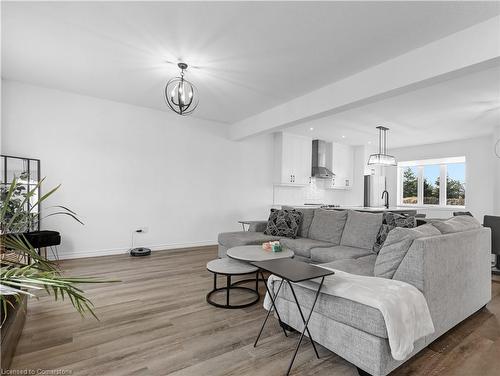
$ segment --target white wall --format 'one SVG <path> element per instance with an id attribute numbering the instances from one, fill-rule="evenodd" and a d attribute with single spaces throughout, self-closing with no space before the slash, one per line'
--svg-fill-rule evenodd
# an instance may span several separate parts
<path id="1" fill-rule="evenodd" d="M 466 157 L 466 210 L 471 211 L 476 217 L 481 219 L 486 214 L 494 214 L 494 199 L 500 195 L 500 191 L 495 186 L 495 167 L 498 168 L 498 164 L 495 166 L 492 141 L 492 136 L 465 140 L 425 145 L 390 150 L 390 153 L 394 155 L 399 162 L 424 159 L 464 156 Z M 387 168 L 388 185 L 388 189 L 390 193 L 392 206 L 397 204 L 397 168 Z M 453 210 L 433 209 L 425 209 L 418 212 L 426 213 L 428 217 L 444 218 L 451 216 Z"/>
<path id="2" fill-rule="evenodd" d="M 43 227 L 60 231 L 64 240 L 59 252 L 65 257 L 76 257 L 124 252 L 130 247 L 132 230 L 140 226 L 149 226 L 149 233 L 136 235 L 137 243 L 158 249 L 194 245 L 215 244 L 218 232 L 240 229 L 237 219 L 266 218 L 272 201 L 272 136 L 261 136 L 242 142 L 231 142 L 226 137 L 227 129 L 226 125 L 173 114 L 10 81 L 3 81 L 1 153 L 42 159 L 42 175 L 47 176 L 44 191 L 60 183 L 62 187 L 49 204 L 66 205 L 77 212 L 86 225 L 82 226 L 67 218 L 46 219 Z"/>
<path id="3" fill-rule="evenodd" d="M 494 214 L 500 216 L 500 158 L 495 155 L 494 160 L 494 166 L 495 188 L 494 192 L 495 208 Z M 496 143 L 500 141 L 500 125 L 495 129 L 494 136 L 492 141 L 493 143 L 493 147 L 495 147 Z"/>

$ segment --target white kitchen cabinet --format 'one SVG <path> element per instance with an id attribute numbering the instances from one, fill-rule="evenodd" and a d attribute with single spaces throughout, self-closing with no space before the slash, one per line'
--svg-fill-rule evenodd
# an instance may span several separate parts
<path id="1" fill-rule="evenodd" d="M 336 143 L 332 143 L 332 171 L 336 176 L 331 188 L 340 189 L 351 189 L 353 181 L 354 170 L 354 151 L 352 146 Z"/>
<path id="2" fill-rule="evenodd" d="M 311 170 L 312 146 L 312 138 L 283 132 L 279 132 L 274 134 L 274 180 L 275 184 L 288 185 L 295 185 L 299 186 L 308 184 L 310 180 Z"/>

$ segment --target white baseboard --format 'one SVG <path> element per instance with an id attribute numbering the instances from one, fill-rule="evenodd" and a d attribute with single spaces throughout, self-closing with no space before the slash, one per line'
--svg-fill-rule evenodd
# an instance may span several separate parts
<path id="1" fill-rule="evenodd" d="M 92 257 L 97 257 L 122 254 L 127 254 L 130 250 L 130 248 L 125 249 L 121 248 L 116 248 L 114 249 L 108 249 L 88 251 L 80 251 L 68 253 L 63 252 L 59 252 L 59 259 L 72 259 Z M 153 251 L 168 251 L 189 248 L 207 246 L 216 246 L 218 242 L 212 241 L 200 241 L 202 242 L 182 243 L 177 243 L 161 245 L 137 245 L 137 247 L 142 247 L 149 248 Z M 47 254 L 48 258 L 53 260 L 54 258 L 50 250 L 51 249 L 47 249 Z"/>

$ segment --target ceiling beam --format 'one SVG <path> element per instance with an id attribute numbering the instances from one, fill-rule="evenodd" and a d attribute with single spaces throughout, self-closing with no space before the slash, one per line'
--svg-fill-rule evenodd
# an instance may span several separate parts
<path id="1" fill-rule="evenodd" d="M 328 85 L 275 107 L 235 123 L 229 127 L 229 139 L 238 140 L 255 135 L 279 130 L 296 124 L 330 115 L 407 92 L 474 71 L 500 64 L 500 15 L 486 21 L 428 44 L 380 64 Z"/>

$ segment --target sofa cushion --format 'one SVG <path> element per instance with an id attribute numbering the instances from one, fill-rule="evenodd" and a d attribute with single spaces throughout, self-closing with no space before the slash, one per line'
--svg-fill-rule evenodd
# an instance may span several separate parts
<path id="1" fill-rule="evenodd" d="M 385 242 L 376 259 L 374 270 L 374 275 L 379 277 L 392 278 L 397 269 L 407 253 L 414 240 L 418 238 L 438 235 L 442 234 L 431 224 L 427 224 L 411 229 L 397 227 L 390 231 Z"/>
<path id="2" fill-rule="evenodd" d="M 302 219 L 302 213 L 295 210 L 289 210 L 283 209 L 279 210 L 275 209 L 271 209 L 271 211 L 266 228 L 264 234 L 273 236 L 277 236 L 291 238 L 296 238 Z"/>
<path id="3" fill-rule="evenodd" d="M 373 254 L 369 254 L 358 258 L 344 259 L 326 263 L 322 264 L 324 266 L 335 269 L 343 271 L 348 273 L 367 276 L 374 276 L 374 268 L 377 256 Z"/>
<path id="4" fill-rule="evenodd" d="M 347 211 L 317 209 L 316 208 L 309 231 L 308 237 L 312 239 L 329 242 L 335 245 L 339 245 L 346 221 L 347 217 Z"/>
<path id="5" fill-rule="evenodd" d="M 466 231 L 476 229 L 482 227 L 478 220 L 471 216 L 465 215 L 459 215 L 461 216 L 456 216 L 444 221 L 432 221 L 433 226 L 439 230 L 443 234 L 453 233 L 458 232 Z"/>
<path id="6" fill-rule="evenodd" d="M 359 248 L 344 246 L 333 246 L 335 247 L 321 248 L 312 248 L 310 252 L 311 254 L 311 260 L 316 263 L 326 263 L 337 260 L 348 259 L 354 259 L 359 257 L 368 255 L 372 254 L 371 250 Z"/>
<path id="7" fill-rule="evenodd" d="M 279 240 L 279 237 L 272 236 L 266 235 L 261 232 L 243 231 L 239 231 L 237 232 L 230 232 L 220 233 L 218 236 L 218 243 L 228 248 L 244 245 L 252 245 L 261 244 L 268 241 L 272 241 Z"/>
<path id="8" fill-rule="evenodd" d="M 298 231 L 297 236 L 302 237 L 308 237 L 309 231 L 314 215 L 314 213 L 315 209 L 311 208 L 295 208 L 296 212 L 297 211 L 302 213 L 302 221 Z M 288 210 L 293 209 L 294 209 L 293 207 L 285 206 L 281 207 Z"/>
<path id="9" fill-rule="evenodd" d="M 383 217 L 383 213 L 370 213 L 347 210 L 348 214 L 347 219 L 340 243 L 342 245 L 367 249 L 372 249 L 374 245 L 382 223 Z"/>
<path id="10" fill-rule="evenodd" d="M 332 247 L 334 244 L 330 243 L 317 240 L 306 238 L 295 238 L 297 239 L 282 238 L 279 243 L 286 249 L 292 250 L 295 254 L 303 257 L 310 258 L 310 250 L 313 248 L 328 247 Z"/>

